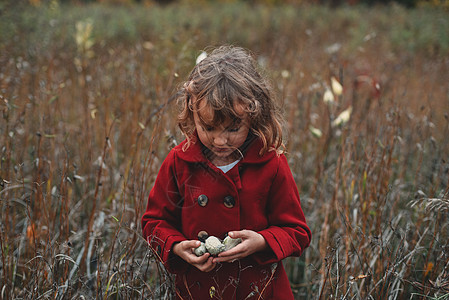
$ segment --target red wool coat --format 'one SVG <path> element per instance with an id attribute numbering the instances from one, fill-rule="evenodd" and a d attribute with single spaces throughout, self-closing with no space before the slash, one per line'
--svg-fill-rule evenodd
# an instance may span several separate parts
<path id="1" fill-rule="evenodd" d="M 167 269 L 176 275 L 176 285 L 181 299 L 259 299 L 260 294 L 262 299 L 293 299 L 291 288 L 281 260 L 289 256 L 299 256 L 309 244 L 311 237 L 301 206 L 297 188 L 284 155 L 278 156 L 273 150 L 260 157 L 261 142 L 255 139 L 244 153 L 244 158 L 232 169 L 225 174 L 204 157 L 202 144 L 197 141 L 184 152 L 182 148 L 185 141 L 171 150 L 162 165 L 149 196 L 147 208 L 142 218 L 143 234 L 153 249 L 158 253 Z M 212 272 L 205 273 L 188 264 L 172 252 L 172 248 L 175 243 L 185 240 L 197 240 L 199 231 L 205 231 L 209 234 L 223 239 L 228 232 L 243 229 L 254 230 L 262 235 L 268 243 L 270 250 L 257 253 L 232 263 L 219 263 Z"/>

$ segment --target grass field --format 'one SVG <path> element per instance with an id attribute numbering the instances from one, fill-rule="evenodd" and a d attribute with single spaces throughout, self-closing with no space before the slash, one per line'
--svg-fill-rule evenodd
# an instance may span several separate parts
<path id="1" fill-rule="evenodd" d="M 273 83 L 287 120 L 287 156 L 301 195 L 302 205 L 313 234 L 312 244 L 300 258 L 290 258 L 284 261 L 296 299 L 449 299 L 449 12 L 428 8 L 405 9 L 396 5 L 369 7 L 269 6 L 242 4 L 179 3 L 162 7 L 156 6 L 106 5 L 64 6 L 54 0 L 37 7 L 0 4 L 0 209 L 1 219 L 0 299 L 169 299 L 173 283 L 141 238 L 140 219 L 160 164 L 172 146 L 183 139 L 175 123 L 177 108 L 171 97 L 193 66 L 196 58 L 205 47 L 228 43 L 251 48 Z"/>

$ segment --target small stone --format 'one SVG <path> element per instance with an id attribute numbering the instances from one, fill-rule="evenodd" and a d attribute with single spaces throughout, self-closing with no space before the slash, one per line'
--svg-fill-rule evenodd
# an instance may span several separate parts
<path id="1" fill-rule="evenodd" d="M 198 247 L 194 249 L 194 251 L 195 255 L 199 257 L 200 256 L 204 255 L 207 251 L 206 246 L 205 248 L 205 243 L 201 242 L 201 245 Z"/>
<path id="2" fill-rule="evenodd" d="M 234 239 L 228 236 L 226 236 L 226 237 L 223 242 L 223 243 L 225 246 L 225 251 L 226 251 L 233 248 L 238 245 L 238 244 L 242 242 L 242 239 L 240 238 Z"/>
<path id="3" fill-rule="evenodd" d="M 217 237 L 213 236 L 209 236 L 206 240 L 205 242 L 205 246 L 208 252 L 212 255 L 217 255 L 225 250 L 225 245 L 223 245 L 221 241 Z"/>

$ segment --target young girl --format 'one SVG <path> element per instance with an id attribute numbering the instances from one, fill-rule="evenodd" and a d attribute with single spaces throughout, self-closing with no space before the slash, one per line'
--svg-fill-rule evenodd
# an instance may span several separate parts
<path id="1" fill-rule="evenodd" d="M 142 218 L 143 235 L 170 272 L 176 275 L 177 297 L 183 299 L 293 299 L 293 295 L 281 260 L 289 256 L 299 256 L 309 244 L 311 237 L 300 203 L 298 191 L 285 157 L 282 153 L 282 119 L 274 103 L 268 84 L 258 71 L 254 60 L 248 52 L 238 47 L 223 46 L 217 49 L 196 65 L 180 92 L 180 102 L 183 108 L 178 118 L 178 124 L 186 139 L 169 153 L 162 165 L 153 188 L 150 193 L 146 211 Z M 201 244 L 199 240 L 203 234 L 224 239 L 226 235 L 243 241 L 235 247 L 213 257 L 209 252 L 197 257 L 193 250 Z"/>

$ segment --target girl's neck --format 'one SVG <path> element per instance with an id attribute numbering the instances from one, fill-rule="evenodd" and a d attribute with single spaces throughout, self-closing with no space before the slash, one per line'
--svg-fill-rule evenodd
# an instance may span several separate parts
<path id="1" fill-rule="evenodd" d="M 210 160 L 212 164 L 218 167 L 223 166 L 224 166 L 228 165 L 234 162 L 240 158 L 238 158 L 235 156 L 234 155 L 230 155 L 230 156 L 224 158 L 218 157 L 211 158 Z"/>
<path id="2" fill-rule="evenodd" d="M 221 166 L 225 166 L 243 158 L 243 155 L 240 149 L 236 149 L 233 153 L 228 156 L 224 157 L 221 157 L 214 155 L 214 153 L 207 148 L 208 147 L 203 146 L 203 153 L 208 160 L 214 165 L 218 167 Z"/>

